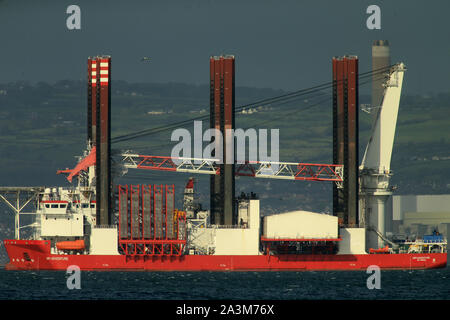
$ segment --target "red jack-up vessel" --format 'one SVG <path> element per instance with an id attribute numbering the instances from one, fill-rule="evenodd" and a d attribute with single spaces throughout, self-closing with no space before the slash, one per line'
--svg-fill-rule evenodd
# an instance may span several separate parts
<path id="1" fill-rule="evenodd" d="M 413 242 L 395 243 L 386 238 L 384 231 L 384 199 L 389 195 L 388 182 L 391 153 L 404 70 L 404 64 L 396 65 L 388 70 L 390 77 L 386 84 L 385 95 L 360 170 L 360 193 L 364 209 L 358 222 L 345 213 L 334 215 L 302 211 L 285 212 L 260 218 L 259 201 L 255 195 L 241 195 L 237 199 L 231 222 L 224 223 L 217 213 L 203 210 L 197 205 L 194 193 L 194 179 L 189 179 L 184 192 L 184 211 L 175 209 L 175 191 L 173 185 L 117 185 L 117 197 L 112 201 L 115 190 L 111 190 L 110 137 L 109 119 L 110 105 L 111 57 L 96 57 L 88 60 L 88 149 L 74 170 L 63 170 L 58 173 L 68 173 L 68 181 L 77 176 L 77 185 L 69 188 L 21 187 L 5 187 L 0 191 L 29 195 L 24 206 L 9 204 L 16 212 L 15 239 L 2 240 L 10 259 L 6 269 L 41 270 L 65 270 L 73 264 L 84 270 L 218 271 L 321 270 L 360 270 L 375 265 L 383 269 L 420 269 L 445 267 L 447 262 L 446 241 L 439 235 L 427 236 Z M 345 170 L 338 157 L 338 164 L 329 165 L 276 162 L 249 162 L 237 166 L 233 174 L 261 178 L 319 181 L 332 181 L 338 191 L 346 187 L 344 182 Z M 123 168 L 143 169 L 218 175 L 227 168 L 218 164 L 216 159 L 202 159 L 147 156 L 127 152 L 122 154 Z M 234 89 L 234 57 L 211 57 L 211 72 L 212 88 L 219 90 Z M 335 88 L 340 101 L 340 91 L 358 85 L 349 78 L 358 76 L 350 68 L 356 57 L 333 59 L 333 67 L 344 67 L 341 77 L 335 72 Z M 34 219 L 31 239 L 20 239 L 19 216 L 23 214 L 31 214 Z M 212 107 L 218 115 L 222 106 L 213 103 L 221 100 L 227 102 L 227 93 L 222 100 L 219 91 L 218 99 L 213 98 Z M 20 212 L 31 201 L 35 204 L 34 212 Z M 390 121 L 387 132 L 381 131 L 380 124 Z M 225 126 L 233 127 L 229 119 L 225 117 Z M 372 216 L 367 215 L 367 208 L 371 208 Z M 348 108 L 349 98 L 342 107 Z M 275 163 L 279 169 L 275 172 L 273 168 Z M 340 85 L 345 77 L 345 87 Z"/>

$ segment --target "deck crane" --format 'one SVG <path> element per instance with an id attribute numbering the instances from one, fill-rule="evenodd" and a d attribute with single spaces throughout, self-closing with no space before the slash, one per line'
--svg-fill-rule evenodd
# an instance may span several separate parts
<path id="1" fill-rule="evenodd" d="M 392 188 L 389 184 L 392 174 L 390 166 L 398 112 L 405 66 L 402 62 L 393 66 L 389 73 L 389 77 L 384 86 L 384 95 L 381 106 L 376 109 L 376 114 L 372 129 L 372 133 L 367 145 L 362 162 L 359 168 L 360 190 L 360 221 L 366 228 L 366 248 L 382 248 L 386 240 L 385 223 L 385 205 L 387 200 L 392 194 Z"/>

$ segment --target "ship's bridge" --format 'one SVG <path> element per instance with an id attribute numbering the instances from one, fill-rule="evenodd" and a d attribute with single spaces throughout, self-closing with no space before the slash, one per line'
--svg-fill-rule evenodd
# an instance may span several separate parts
<path id="1" fill-rule="evenodd" d="M 40 202 L 40 208 L 43 212 L 45 214 L 65 214 L 70 205 L 68 201 L 56 200 L 45 200 Z"/>

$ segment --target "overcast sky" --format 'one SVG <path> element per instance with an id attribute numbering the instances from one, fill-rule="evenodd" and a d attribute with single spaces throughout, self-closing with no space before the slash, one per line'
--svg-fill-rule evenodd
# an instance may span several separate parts
<path id="1" fill-rule="evenodd" d="M 114 80 L 126 80 L 132 82 L 183 82 L 202 85 L 209 81 L 209 55 L 232 54 L 236 55 L 236 85 L 294 90 L 328 82 L 331 76 L 331 60 L 333 56 L 350 54 L 360 56 L 360 73 L 371 69 L 371 44 L 374 39 L 388 39 L 391 44 L 391 62 L 404 61 L 408 70 L 405 76 L 405 92 L 410 93 L 448 92 L 450 87 L 450 1 L 410 1 L 406 0 L 386 1 L 233 1 L 199 0 L 159 1 L 36 1 L 0 0 L 0 83 L 20 80 L 53 82 L 64 79 L 86 79 L 86 58 L 91 55 L 108 54 L 112 56 L 112 75 Z M 67 6 L 75 4 L 81 8 L 81 30 L 68 30 L 66 26 Z M 370 30 L 366 28 L 367 6 L 377 4 L 381 9 L 381 30 Z M 140 62 L 143 55 L 152 58 L 149 62 Z"/>

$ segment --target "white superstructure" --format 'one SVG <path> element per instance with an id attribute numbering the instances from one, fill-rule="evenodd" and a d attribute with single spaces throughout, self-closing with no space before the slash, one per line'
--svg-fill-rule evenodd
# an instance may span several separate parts
<path id="1" fill-rule="evenodd" d="M 33 211 L 16 210 L 15 238 L 19 239 L 21 230 L 28 227 L 32 227 L 31 239 L 38 240 L 49 240 L 51 244 L 51 253 L 56 254 L 89 254 L 110 255 L 119 254 L 117 248 L 117 226 L 96 226 L 96 199 L 94 182 L 95 178 L 95 172 L 92 165 L 88 170 L 81 172 L 77 184 L 72 187 L 63 187 L 43 188 L 39 191 L 33 191 L 34 195 L 20 208 L 22 209 L 29 203 L 34 203 Z M 23 215 L 31 216 L 33 223 L 21 226 L 19 216 Z"/>
<path id="2" fill-rule="evenodd" d="M 239 215 L 241 223 L 236 226 L 222 226 L 209 224 L 209 211 L 204 211 L 198 212 L 196 217 L 187 219 L 187 233 L 189 245 L 187 249 L 189 254 L 203 254 L 226 255 L 260 255 L 260 250 L 259 246 L 260 240 L 260 224 L 259 199 L 241 199 L 239 203 Z"/>

